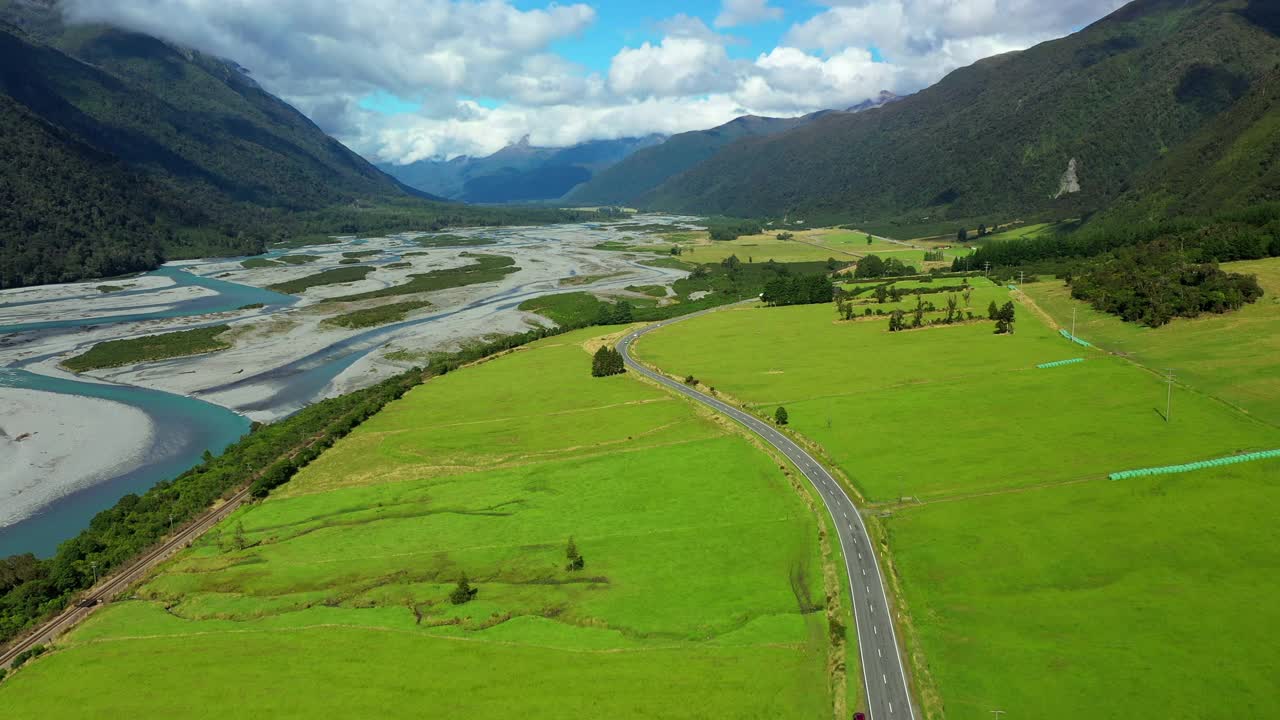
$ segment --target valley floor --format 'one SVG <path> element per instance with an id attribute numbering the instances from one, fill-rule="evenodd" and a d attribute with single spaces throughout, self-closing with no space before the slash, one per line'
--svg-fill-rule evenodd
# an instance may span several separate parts
<path id="1" fill-rule="evenodd" d="M 1110 482 L 1109 472 L 1227 456 L 1244 451 L 1280 448 L 1280 429 L 1271 412 L 1280 400 L 1280 355 L 1271 347 L 1280 335 L 1280 260 L 1240 264 L 1236 269 L 1258 273 L 1268 295 L 1239 313 L 1175 322 L 1157 330 L 1140 330 L 1078 308 L 1080 335 L 1110 350 L 1112 337 L 1128 341 L 1123 356 L 1070 344 L 1020 297 L 1015 335 L 995 336 L 989 321 L 889 334 L 885 317 L 839 322 L 830 306 L 747 308 L 717 313 L 651 333 L 637 347 L 638 354 L 679 378 L 689 374 L 768 417 L 785 405 L 793 430 L 814 442 L 870 503 L 898 580 L 917 692 L 928 717 L 983 718 L 1002 708 L 1012 717 L 1263 717 L 1272 715 L 1279 657 L 1267 632 L 1280 618 L 1265 599 L 1280 591 L 1280 539 L 1269 511 L 1280 498 L 1280 461 L 1272 460 L 1181 474 Z M 1072 302 L 1055 281 L 1025 287 L 1059 324 L 1070 321 Z M 1171 421 L 1165 422 L 1165 363 L 1178 368 Z M 1076 357 L 1085 362 L 1045 369 L 1036 365 Z"/>
<path id="2" fill-rule="evenodd" d="M 725 423 L 630 375 L 593 379 L 589 372 L 599 328 L 555 337 L 487 362 L 429 381 L 361 426 L 264 502 L 238 511 L 125 600 L 104 609 L 39 659 L 0 685 L 0 714 L 57 718 L 141 715 L 251 717 L 379 716 L 502 717 L 832 717 L 850 698 L 844 643 L 833 645 L 826 612 L 842 602 L 837 561 L 818 539 L 822 521 L 778 464 Z M 456 606 L 447 599 L 463 574 L 478 591 L 473 601 Z M 566 547 L 571 538 L 585 561 L 582 571 L 567 570 Z"/>

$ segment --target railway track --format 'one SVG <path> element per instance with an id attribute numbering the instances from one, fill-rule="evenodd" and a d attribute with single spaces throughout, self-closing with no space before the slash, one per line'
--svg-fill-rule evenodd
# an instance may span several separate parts
<path id="1" fill-rule="evenodd" d="M 46 645 L 76 625 L 117 595 L 135 583 L 155 567 L 180 549 L 184 548 L 238 508 L 249 497 L 250 487 L 246 486 L 222 504 L 208 511 L 197 520 L 181 529 L 170 538 L 89 589 L 73 604 L 59 614 L 0 653 L 0 668 L 9 668 L 17 656 L 38 645 Z"/>

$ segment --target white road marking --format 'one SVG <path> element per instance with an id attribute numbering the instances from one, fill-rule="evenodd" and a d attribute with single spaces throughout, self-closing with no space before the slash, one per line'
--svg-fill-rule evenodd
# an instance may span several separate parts
<path id="1" fill-rule="evenodd" d="M 887 685 L 887 676 L 884 674 L 882 674 L 882 678 L 883 684 Z"/>
<path id="2" fill-rule="evenodd" d="M 878 657 L 882 657 L 882 653 L 880 648 L 877 648 L 877 651 Z"/>

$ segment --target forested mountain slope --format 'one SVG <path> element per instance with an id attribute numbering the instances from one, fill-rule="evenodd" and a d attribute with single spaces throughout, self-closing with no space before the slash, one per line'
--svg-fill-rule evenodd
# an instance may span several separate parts
<path id="1" fill-rule="evenodd" d="M 567 199 L 573 202 L 586 205 L 624 205 L 632 202 L 670 178 L 711 157 L 722 148 L 739 139 L 771 135 L 802 126 L 832 112 L 821 111 L 798 118 L 776 118 L 752 116 L 743 116 L 715 128 L 673 135 L 660 145 L 639 151 L 600 173 L 571 192 Z"/>
<path id="2" fill-rule="evenodd" d="M 642 198 L 642 207 L 750 216 L 791 214 L 808 219 L 929 218 L 1020 217 L 1040 213 L 1067 216 L 1098 209 L 1120 196 L 1160 159 L 1173 154 L 1211 123 L 1220 122 L 1223 134 L 1243 129 L 1218 116 L 1247 108 L 1251 92 L 1266 82 L 1280 60 L 1280 4 L 1270 0 L 1137 0 L 1076 34 L 1019 52 L 990 58 L 954 72 L 935 85 L 908 98 L 865 113 L 831 115 L 783 134 L 737 142 Z M 1189 202 L 1195 188 L 1175 182 L 1169 204 Z M 1240 184 L 1230 192 L 1247 194 L 1261 176 L 1235 178 Z M 1194 172 L 1190 166 L 1170 164 L 1167 171 Z M 1205 149 L 1229 147 L 1222 137 Z"/>
<path id="3" fill-rule="evenodd" d="M 0 175 L 0 287 L 67 280 L 153 267 L 158 253 L 168 258 L 257 252 L 278 230 L 274 222 L 286 213 L 382 200 L 405 200 L 412 192 L 330 137 L 290 106 L 261 89 L 238 66 L 146 36 L 103 26 L 63 26 L 56 5 L 43 2 L 0 2 L 0 137 L 5 152 Z"/>

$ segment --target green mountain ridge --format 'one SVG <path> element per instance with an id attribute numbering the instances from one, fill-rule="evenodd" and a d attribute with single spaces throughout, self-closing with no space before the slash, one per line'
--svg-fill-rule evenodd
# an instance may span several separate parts
<path id="1" fill-rule="evenodd" d="M 1165 210 L 1177 213 L 1195 192 L 1191 184 L 1143 179 L 1154 168 L 1195 175 L 1194 163 L 1176 163 L 1182 146 L 1212 124 L 1220 124 L 1219 139 L 1202 147 L 1207 151 L 1230 146 L 1228 134 L 1243 130 L 1227 118 L 1246 107 L 1278 63 L 1280 44 L 1276 5 L 1266 0 L 1138 0 L 1073 35 L 1022 51 L 989 58 L 955 71 L 930 88 L 886 106 L 859 114 L 833 114 L 780 134 L 739 140 L 633 201 L 642 207 L 682 212 L 751 216 L 787 216 L 808 221 L 893 219 L 902 224 L 983 218 L 1067 217 L 1095 212 L 1146 182 L 1166 188 Z M 1252 176 L 1235 178 L 1245 184 L 1230 191 L 1241 197 L 1275 195 Z M 1076 193 L 1067 176 L 1072 165 L 1080 188 Z"/>
<path id="2" fill-rule="evenodd" d="M 674 176 L 713 156 L 724 147 L 740 139 L 772 135 L 803 126 L 834 111 L 821 111 L 797 118 L 780 118 L 744 116 L 714 128 L 673 135 L 660 145 L 640 150 L 598 174 L 569 193 L 565 200 L 582 205 L 624 205 L 630 203 Z"/>

